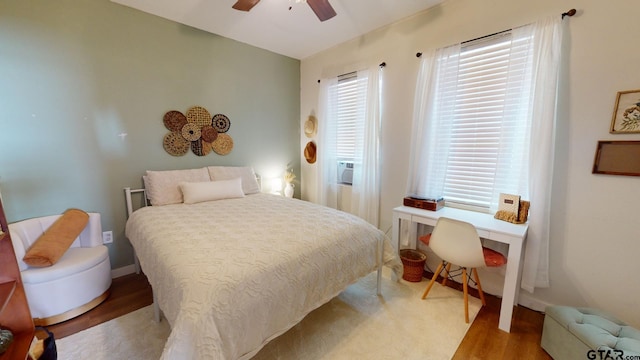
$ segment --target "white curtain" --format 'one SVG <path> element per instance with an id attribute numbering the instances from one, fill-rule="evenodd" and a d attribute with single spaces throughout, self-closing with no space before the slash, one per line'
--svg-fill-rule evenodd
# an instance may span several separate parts
<path id="1" fill-rule="evenodd" d="M 336 122 L 331 120 L 337 118 L 337 92 L 333 90 L 337 87 L 338 81 L 338 77 L 329 79 L 322 79 L 320 87 L 318 109 L 318 127 L 316 156 L 317 170 L 317 200 L 319 204 L 338 209 L 338 200 L 339 190 L 337 182 L 337 146 L 336 142 L 337 126 Z"/>
<path id="2" fill-rule="evenodd" d="M 422 198 L 438 198 L 443 194 L 446 171 L 446 163 L 450 126 L 453 115 L 453 106 L 442 99 L 450 99 L 440 95 L 439 89 L 448 84 L 455 88 L 455 82 L 448 77 L 457 77 L 457 74 L 437 70 L 451 68 L 457 69 L 461 47 L 457 44 L 446 48 L 442 48 L 423 55 L 415 92 L 409 173 L 407 188 L 407 195 Z M 442 91 L 451 91 L 448 87 Z M 430 156 L 438 152 L 438 156 Z"/>
<path id="3" fill-rule="evenodd" d="M 367 78 L 367 87 L 358 96 L 366 96 L 365 105 L 359 115 L 363 124 L 363 132 L 355 135 L 355 152 L 353 178 L 351 189 L 351 208 L 350 212 L 360 217 L 377 227 L 379 223 L 380 179 L 380 154 L 381 100 L 381 84 L 382 70 L 377 67 L 357 72 L 357 78 Z M 337 181 L 337 159 L 336 152 L 337 124 L 337 91 L 338 78 L 322 79 L 319 97 L 318 117 L 317 172 L 318 178 L 317 197 L 319 204 L 339 209 L 339 200 L 340 190 Z"/>
<path id="4" fill-rule="evenodd" d="M 557 94 L 562 42 L 562 21 L 560 17 L 554 16 L 539 21 L 523 30 L 529 32 L 534 37 L 533 50 L 533 66 L 532 70 L 533 84 L 531 92 L 532 96 L 531 103 L 532 107 L 530 115 L 532 124 L 530 142 L 536 151 L 530 151 L 529 164 L 529 196 L 531 203 L 529 218 L 529 225 L 522 279 L 522 288 L 533 293 L 534 287 L 549 287 L 549 281 L 548 267 L 549 261 L 549 241 L 552 183 L 554 162 Z"/>
<path id="5" fill-rule="evenodd" d="M 512 30 L 512 46 L 522 46 L 522 42 L 529 42 L 530 55 L 530 89 L 507 93 L 506 102 L 517 103 L 520 108 L 516 115 L 530 126 L 529 137 L 521 140 L 535 148 L 525 152 L 522 162 L 526 164 L 523 171 L 524 181 L 517 181 L 517 192 L 530 201 L 529 225 L 522 279 L 522 288 L 531 292 L 537 287 L 549 287 L 548 262 L 551 187 L 554 153 L 557 86 L 562 34 L 561 17 L 555 16 Z M 454 108 L 448 101 L 451 97 L 442 95 L 455 90 L 457 73 L 449 70 L 457 68 L 461 45 L 455 45 L 424 54 L 416 88 L 412 137 L 412 148 L 407 186 L 407 194 L 411 196 L 436 197 L 443 194 L 450 124 Z M 499 191 L 494 194 L 491 210 L 495 211 Z M 507 167 L 505 174 L 500 173 L 496 177 L 512 176 Z M 529 95 L 524 104 L 521 97 L 523 93 Z"/>
<path id="6" fill-rule="evenodd" d="M 377 227 L 379 226 L 380 180 L 380 151 L 381 105 L 381 86 L 382 68 L 375 67 L 366 71 L 358 72 L 358 77 L 363 76 L 368 77 L 366 93 L 366 105 L 364 113 L 364 132 L 356 138 L 356 142 L 353 179 L 351 200 L 352 212 Z"/>

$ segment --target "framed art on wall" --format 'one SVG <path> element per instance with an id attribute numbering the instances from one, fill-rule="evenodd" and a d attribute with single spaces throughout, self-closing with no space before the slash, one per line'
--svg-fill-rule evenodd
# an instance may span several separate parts
<path id="1" fill-rule="evenodd" d="M 610 129 L 610 133 L 614 134 L 623 133 L 640 133 L 640 90 L 630 90 L 626 91 L 621 91 L 617 93 L 615 105 Z"/>
<path id="2" fill-rule="evenodd" d="M 632 176 L 640 176 L 640 141 L 598 141 L 592 173 L 597 174 L 621 175 Z"/>

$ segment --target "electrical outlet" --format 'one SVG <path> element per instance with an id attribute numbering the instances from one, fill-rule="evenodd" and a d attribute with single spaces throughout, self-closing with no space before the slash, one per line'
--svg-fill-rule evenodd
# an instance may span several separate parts
<path id="1" fill-rule="evenodd" d="M 113 242 L 113 235 L 112 231 L 106 231 L 102 233 L 103 244 L 108 244 Z"/>

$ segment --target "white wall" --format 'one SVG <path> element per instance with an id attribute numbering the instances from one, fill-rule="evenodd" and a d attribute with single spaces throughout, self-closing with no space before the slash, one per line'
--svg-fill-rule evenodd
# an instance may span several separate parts
<path id="1" fill-rule="evenodd" d="M 545 16 L 558 15 L 574 7 L 579 11 L 573 18 L 565 18 L 566 36 L 559 102 L 558 134 L 554 183 L 550 254 L 550 287 L 536 290 L 534 294 L 521 293 L 521 303 L 533 308 L 541 308 L 545 303 L 597 307 L 610 312 L 635 326 L 640 326 L 640 312 L 630 310 L 640 297 L 637 275 L 640 271 L 639 249 L 640 229 L 637 210 L 640 203 L 640 178 L 591 174 L 597 140 L 640 140 L 640 134 L 613 135 L 608 132 L 617 91 L 640 89 L 640 49 L 638 45 L 640 1 L 634 0 L 603 1 L 595 0 L 570 1 L 562 0 L 525 1 L 521 0 L 448 0 L 441 5 L 388 27 L 383 28 L 303 60 L 301 64 L 301 119 L 316 111 L 319 85 L 317 81 L 325 75 L 354 70 L 358 67 L 385 62 L 383 126 L 382 132 L 383 166 L 381 210 L 381 230 L 389 231 L 393 207 L 401 205 L 407 178 L 414 90 L 419 63 L 416 52 L 452 44 L 532 22 Z M 315 165 L 308 165 L 302 156 L 302 198 L 315 201 Z M 308 139 L 301 134 L 301 153 Z M 500 285 L 483 283 L 488 289 Z"/>

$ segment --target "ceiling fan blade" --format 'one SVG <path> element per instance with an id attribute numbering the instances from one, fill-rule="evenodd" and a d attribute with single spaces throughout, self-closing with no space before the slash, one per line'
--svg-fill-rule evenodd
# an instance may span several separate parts
<path id="1" fill-rule="evenodd" d="M 328 0 L 307 0 L 307 2 L 321 22 L 325 21 L 334 17 L 336 13 L 332 6 L 329 4 Z"/>
<path id="2" fill-rule="evenodd" d="M 234 9 L 244 11 L 248 11 L 252 9 L 260 0 L 239 0 L 231 7 Z"/>

